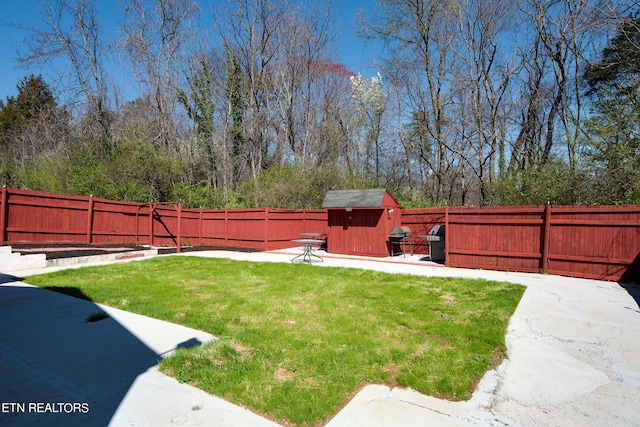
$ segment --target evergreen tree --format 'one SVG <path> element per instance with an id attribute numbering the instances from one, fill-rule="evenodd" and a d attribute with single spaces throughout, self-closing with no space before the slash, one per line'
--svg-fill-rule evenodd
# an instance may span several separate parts
<path id="1" fill-rule="evenodd" d="M 640 98 L 640 18 L 627 18 L 619 25 L 617 34 L 603 51 L 601 59 L 587 67 L 583 76 L 588 88 L 587 92 L 592 100 L 592 113 L 586 123 L 587 133 L 587 145 L 586 158 L 593 172 L 593 202 L 603 204 L 640 204 Z"/>
<path id="2" fill-rule="evenodd" d="M 244 141 L 243 122 L 247 106 L 246 103 L 246 97 L 243 85 L 243 77 L 241 69 L 236 56 L 229 47 L 226 48 L 227 56 L 227 77 L 225 95 L 228 100 L 232 123 L 229 130 L 232 148 L 233 176 L 235 181 L 239 174 L 239 167 L 242 148 Z"/>
<path id="3" fill-rule="evenodd" d="M 5 102 L 0 99 L 0 148 L 6 149 L 18 144 L 19 135 L 31 124 L 37 121 L 45 120 L 54 124 L 58 121 L 57 113 L 58 109 L 57 103 L 48 85 L 41 76 L 34 76 L 33 74 L 24 78 L 17 87 L 18 91 L 17 97 L 8 97 Z"/>
<path id="4" fill-rule="evenodd" d="M 190 94 L 183 89 L 177 88 L 178 101 L 182 104 L 188 115 L 194 123 L 197 142 L 206 154 L 206 166 L 209 184 L 211 185 L 216 167 L 216 156 L 213 139 L 215 104 L 212 94 L 213 72 L 209 59 L 203 52 L 198 61 L 198 67 L 193 76 L 189 81 L 190 87 Z"/>
<path id="5" fill-rule="evenodd" d="M 68 125 L 70 116 L 67 110 L 59 107 L 51 89 L 41 76 L 32 75 L 22 79 L 17 86 L 18 94 L 7 98 L 5 101 L 0 100 L 0 182 L 9 186 L 20 187 L 31 187 L 33 182 L 45 182 L 48 186 L 45 190 L 54 191 L 60 190 L 55 176 L 64 162 L 57 157 L 67 140 Z"/>
<path id="6" fill-rule="evenodd" d="M 588 88 L 588 95 L 597 95 L 598 90 L 611 90 L 615 91 L 619 88 L 627 88 L 636 86 L 640 75 L 640 18 L 630 17 L 621 21 L 616 35 L 603 50 L 600 60 L 587 66 L 583 75 Z"/>

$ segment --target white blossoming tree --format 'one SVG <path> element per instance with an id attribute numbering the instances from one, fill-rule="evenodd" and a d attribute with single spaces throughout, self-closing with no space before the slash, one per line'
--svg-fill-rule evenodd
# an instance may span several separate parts
<path id="1" fill-rule="evenodd" d="M 355 105 L 355 111 L 354 118 L 357 126 L 361 129 L 358 133 L 358 148 L 359 158 L 364 153 L 364 158 L 359 160 L 364 164 L 366 172 L 373 173 L 377 185 L 380 174 L 380 145 L 379 141 L 382 129 L 382 119 L 387 106 L 388 94 L 383 85 L 382 81 L 382 77 L 379 72 L 369 80 L 365 79 L 359 74 L 350 77 L 351 91 L 351 95 Z"/>

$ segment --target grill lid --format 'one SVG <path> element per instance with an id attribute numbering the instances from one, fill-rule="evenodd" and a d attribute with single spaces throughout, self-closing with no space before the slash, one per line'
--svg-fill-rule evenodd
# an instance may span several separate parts
<path id="1" fill-rule="evenodd" d="M 401 238 L 405 237 L 405 232 L 402 227 L 400 227 L 395 223 L 394 222 L 394 226 L 391 230 L 389 236 L 392 238 Z"/>
<path id="2" fill-rule="evenodd" d="M 437 224 L 433 226 L 433 227 L 429 232 L 428 234 L 437 236 L 444 237 L 445 233 L 445 225 L 443 224 Z"/>

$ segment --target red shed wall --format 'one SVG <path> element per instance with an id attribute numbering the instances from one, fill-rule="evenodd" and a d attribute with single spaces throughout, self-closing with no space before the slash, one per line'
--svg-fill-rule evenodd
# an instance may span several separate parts
<path id="1" fill-rule="evenodd" d="M 343 209 L 328 209 L 328 226 L 327 249 L 329 253 L 383 257 L 389 256 L 390 252 L 388 237 L 394 222 L 399 222 L 400 214 L 399 209 L 394 209 L 392 213 L 387 209 L 375 209 L 355 208 L 350 211 Z"/>
<path id="2" fill-rule="evenodd" d="M 385 191 L 382 203 L 380 207 L 385 208 L 398 209 L 402 209 L 402 208 L 394 197 L 387 191 Z"/>

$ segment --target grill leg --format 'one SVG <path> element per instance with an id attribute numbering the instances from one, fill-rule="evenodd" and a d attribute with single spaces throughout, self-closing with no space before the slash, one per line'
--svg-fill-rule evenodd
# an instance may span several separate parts
<path id="1" fill-rule="evenodd" d="M 396 247 L 399 249 L 397 250 L 402 252 L 404 257 L 405 253 L 405 239 L 390 239 L 391 253 L 392 258 L 398 252 L 394 251 L 394 247 L 398 246 Z"/>

